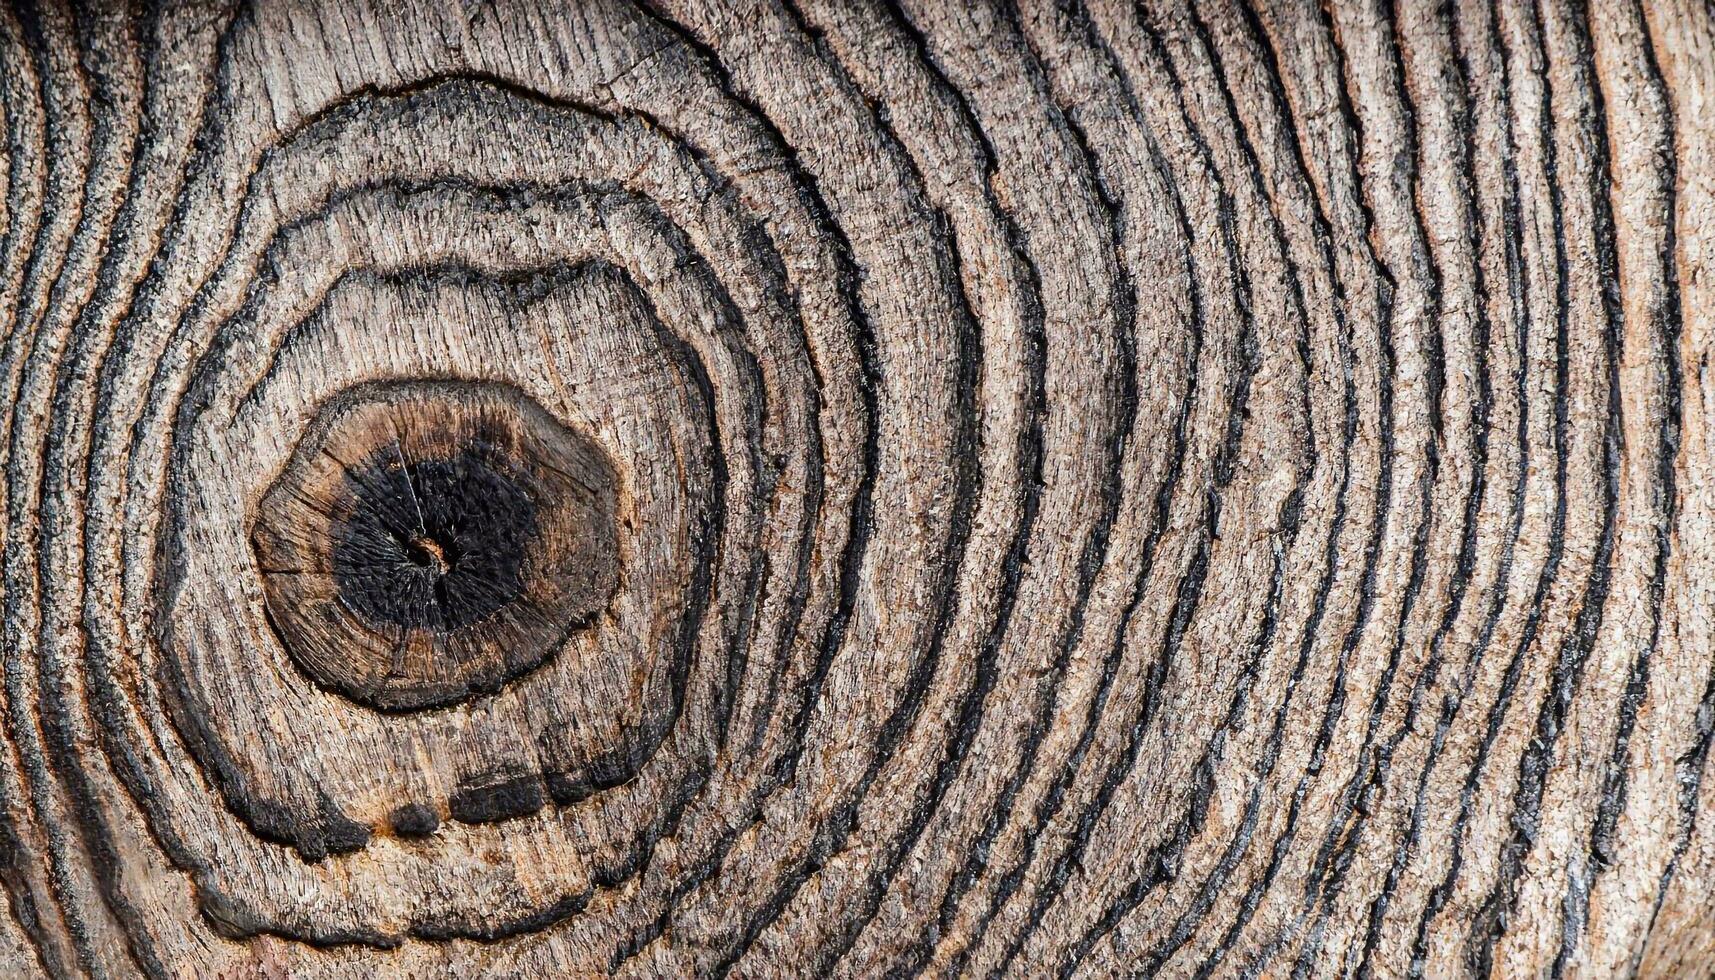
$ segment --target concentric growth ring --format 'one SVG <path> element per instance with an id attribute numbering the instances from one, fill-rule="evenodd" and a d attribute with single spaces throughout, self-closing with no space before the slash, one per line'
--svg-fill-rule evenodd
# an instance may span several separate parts
<path id="1" fill-rule="evenodd" d="M 554 419 L 540 405 L 516 389 L 457 383 L 424 382 L 364 387 L 341 395 L 326 406 L 258 507 L 252 538 L 266 590 L 268 613 L 284 647 L 315 680 L 360 703 L 391 710 L 429 708 L 492 690 L 557 652 L 571 629 L 586 622 L 611 594 L 618 576 L 615 518 L 616 475 L 599 447 Z"/>
<path id="2" fill-rule="evenodd" d="M 776 0 L 60 4 L 0 3 L 0 976 L 1215 977 L 1708 972 L 1715 808 L 1715 441 L 1712 410 L 1715 20 L 1698 0 L 1269 0 Z"/>

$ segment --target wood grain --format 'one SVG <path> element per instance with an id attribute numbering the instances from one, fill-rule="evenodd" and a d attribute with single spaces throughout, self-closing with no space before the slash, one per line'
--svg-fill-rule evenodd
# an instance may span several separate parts
<path id="1" fill-rule="evenodd" d="M 1071 0 L 1014 4 L 867 0 L 87 4 L 26 0 L 0 9 L 0 362 L 3 627 L 0 631 L 0 976 L 1715 976 L 1715 779 L 1705 780 L 1715 722 L 1715 448 L 1704 412 L 1714 410 L 1715 12 L 1697 0 Z"/>

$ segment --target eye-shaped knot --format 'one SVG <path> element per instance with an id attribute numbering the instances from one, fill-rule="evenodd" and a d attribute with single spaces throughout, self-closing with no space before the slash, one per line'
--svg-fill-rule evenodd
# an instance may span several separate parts
<path id="1" fill-rule="evenodd" d="M 525 394 L 509 387 L 461 382 L 406 382 L 359 386 L 325 406 L 257 508 L 252 535 L 270 621 L 289 654 L 318 684 L 383 711 L 437 707 L 495 689 L 553 655 L 569 633 L 603 606 L 617 582 L 616 479 L 609 460 L 592 440 L 566 427 Z"/>

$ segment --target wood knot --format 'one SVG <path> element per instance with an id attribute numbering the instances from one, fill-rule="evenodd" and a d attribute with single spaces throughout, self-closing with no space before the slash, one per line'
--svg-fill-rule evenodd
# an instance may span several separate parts
<path id="1" fill-rule="evenodd" d="M 317 684 L 382 711 L 441 707 L 498 687 L 545 661 L 607 601 L 617 583 L 616 476 L 605 454 L 591 439 L 567 427 L 521 391 L 506 386 L 460 382 L 400 382 L 359 386 L 326 404 L 256 509 L 251 537 L 262 576 L 269 622 L 292 658 Z"/>

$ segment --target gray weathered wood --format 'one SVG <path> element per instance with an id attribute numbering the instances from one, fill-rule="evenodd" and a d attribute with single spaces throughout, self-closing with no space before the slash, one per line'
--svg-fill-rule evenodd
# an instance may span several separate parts
<path id="1" fill-rule="evenodd" d="M 1715 303 L 1715 18 L 1700 0 L 1178 0 L 988 3 L 850 0 L 428 3 L 412 0 L 136 5 L 27 0 L 0 9 L 0 498 L 4 503 L 0 704 L 0 975 L 201 976 L 1693 976 L 1714 974 L 1715 454 L 1705 416 Z"/>

